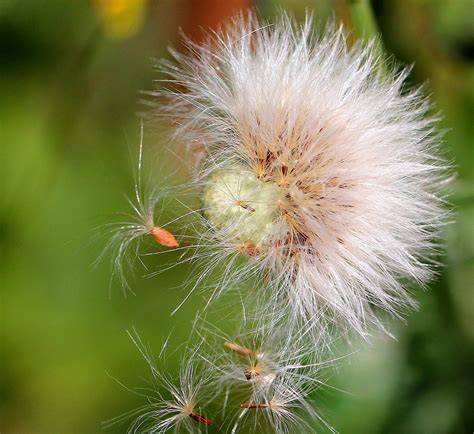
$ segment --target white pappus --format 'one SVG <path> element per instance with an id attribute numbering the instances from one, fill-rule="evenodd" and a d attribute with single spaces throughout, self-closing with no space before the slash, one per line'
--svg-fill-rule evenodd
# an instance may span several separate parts
<path id="1" fill-rule="evenodd" d="M 176 62 L 164 67 L 169 76 L 169 89 L 157 91 L 156 95 L 169 101 L 159 109 L 175 122 L 174 140 L 191 148 L 193 156 L 199 150 L 193 182 L 202 195 L 202 209 L 198 212 L 206 227 L 199 235 L 195 247 L 205 246 L 204 258 L 214 255 L 208 269 L 222 263 L 229 272 L 215 285 L 214 294 L 223 292 L 251 276 L 257 276 L 266 305 L 259 304 L 259 312 L 278 313 L 277 321 L 293 320 L 301 324 L 318 326 L 322 320 L 366 336 L 372 325 L 383 327 L 376 312 L 379 308 L 396 315 L 415 304 L 405 287 L 408 279 L 424 285 L 432 276 L 440 229 L 446 221 L 442 195 L 447 179 L 448 166 L 440 156 L 436 119 L 429 115 L 430 105 L 419 89 L 407 90 L 404 83 L 410 70 L 391 68 L 376 52 L 374 43 L 349 45 L 343 28 L 330 24 L 317 37 L 310 17 L 301 27 L 284 14 L 272 25 L 262 25 L 253 14 L 237 18 L 201 45 L 189 42 L 190 55 L 173 52 Z M 248 257 L 243 265 L 235 258 L 240 256 Z"/>

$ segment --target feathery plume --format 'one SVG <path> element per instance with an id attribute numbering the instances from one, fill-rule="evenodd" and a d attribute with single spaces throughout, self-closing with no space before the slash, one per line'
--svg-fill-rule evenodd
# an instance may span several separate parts
<path id="1" fill-rule="evenodd" d="M 124 421 L 133 417 L 134 419 L 126 432 L 130 434 L 143 433 L 164 433 L 169 431 L 195 433 L 207 432 L 207 428 L 213 424 L 213 420 L 204 415 L 200 406 L 207 401 L 207 392 L 206 388 L 211 381 L 212 373 L 201 369 L 202 365 L 201 360 L 198 356 L 201 346 L 188 347 L 181 361 L 178 378 L 173 378 L 156 367 L 151 355 L 136 332 L 128 334 L 149 366 L 152 382 L 151 387 L 138 389 L 135 393 L 145 397 L 149 404 L 106 422 L 105 427 Z"/>
<path id="2" fill-rule="evenodd" d="M 424 285 L 431 277 L 439 231 L 445 220 L 441 192 L 446 180 L 446 164 L 438 154 L 439 136 L 435 131 L 436 119 L 428 114 L 430 106 L 419 89 L 407 90 L 404 83 L 410 70 L 391 68 L 375 54 L 374 43 L 349 45 L 342 28 L 329 24 L 319 36 L 315 36 L 311 17 L 300 27 L 285 14 L 273 25 L 263 25 L 251 14 L 247 17 L 240 16 L 202 45 L 189 42 L 190 55 L 173 52 L 176 62 L 167 66 L 170 88 L 155 93 L 169 101 L 161 110 L 175 121 L 175 140 L 193 149 L 200 148 L 194 183 L 202 192 L 202 208 L 199 213 L 206 229 L 199 234 L 196 245 L 214 252 L 209 268 L 223 264 L 229 272 L 215 287 L 215 294 L 256 275 L 268 306 L 260 306 L 259 312 L 279 313 L 278 321 L 291 319 L 310 328 L 318 324 L 322 318 L 366 336 L 369 325 L 383 326 L 375 311 L 380 308 L 398 316 L 404 308 L 416 305 L 406 290 L 407 278 Z"/>

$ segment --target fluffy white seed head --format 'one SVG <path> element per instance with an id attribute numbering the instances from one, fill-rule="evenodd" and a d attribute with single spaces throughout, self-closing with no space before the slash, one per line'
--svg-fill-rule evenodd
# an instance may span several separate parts
<path id="1" fill-rule="evenodd" d="M 309 326 L 322 317 L 365 335 L 368 325 L 381 324 L 373 308 L 381 308 L 395 314 L 413 303 L 404 286 L 407 278 L 422 284 L 432 278 L 431 259 L 444 217 L 440 192 L 445 180 L 445 165 L 438 155 L 439 138 L 435 132 L 435 119 L 428 115 L 429 105 L 418 90 L 405 90 L 404 83 L 409 71 L 390 70 L 376 54 L 373 43 L 349 46 L 342 28 L 328 25 L 320 36 L 315 36 L 311 18 L 300 27 L 284 14 L 274 25 L 263 25 L 254 17 L 238 18 L 203 45 L 190 44 L 191 54 L 174 53 L 177 62 L 167 69 L 173 89 L 158 93 L 169 101 L 164 111 L 176 120 L 176 141 L 187 145 L 198 156 L 195 184 L 202 189 L 203 214 L 207 230 L 200 234 L 200 244 L 214 248 L 216 262 L 233 263 L 236 254 L 248 256 L 246 266 L 232 273 L 232 283 L 238 283 L 250 274 L 257 275 L 273 307 L 261 311 L 278 312 Z"/>

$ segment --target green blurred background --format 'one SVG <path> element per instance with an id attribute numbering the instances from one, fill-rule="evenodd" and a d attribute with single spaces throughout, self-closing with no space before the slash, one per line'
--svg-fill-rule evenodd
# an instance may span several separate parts
<path id="1" fill-rule="evenodd" d="M 164 339 L 172 332 L 171 343 L 187 339 L 195 312 L 204 305 L 202 297 L 196 297 L 170 319 L 170 313 L 185 294 L 180 285 L 186 266 L 151 279 L 139 276 L 132 284 L 137 296 L 123 296 L 118 282 L 113 281 L 109 292 L 110 268 L 106 260 L 95 268 L 91 267 L 107 240 L 102 226 L 113 219 L 114 212 L 128 210 L 124 196 L 133 193 L 133 168 L 139 141 L 139 91 L 152 89 L 158 76 L 152 58 L 167 57 L 167 45 L 179 43 L 179 28 L 199 36 L 198 25 L 211 25 L 229 11 L 224 1 L 122 0 L 0 0 L 0 100 L 1 192 L 0 234 L 1 240 L 0 433 L 103 433 L 100 423 L 144 403 L 141 399 L 120 387 L 111 376 L 130 386 L 142 386 L 147 367 L 124 331 L 134 326 L 157 353 Z M 439 280 L 426 292 L 417 292 L 421 310 L 408 316 L 406 323 L 395 322 L 393 328 L 399 340 L 377 337 L 372 346 L 364 345 L 329 378 L 329 384 L 346 392 L 337 392 L 330 388 L 317 394 L 318 406 L 340 433 L 469 433 L 474 431 L 474 105 L 473 30 L 474 4 L 471 0 L 387 0 L 374 2 L 374 9 L 387 49 L 405 64 L 415 62 L 411 84 L 429 82 L 427 89 L 443 116 L 441 127 L 446 130 L 445 153 L 457 166 L 458 177 L 453 181 L 451 198 L 457 221 L 446 229 L 446 246 Z M 263 15 L 269 17 L 282 7 L 302 19 L 306 7 L 323 21 L 334 13 L 348 23 L 348 8 L 343 0 L 263 0 L 257 3 Z M 168 370 L 176 371 L 177 355 L 168 358 Z M 115 426 L 104 432 L 125 432 L 125 426 Z M 146 147 L 157 146 L 151 134 L 146 140 Z M 158 266 L 161 257 L 154 257 L 149 264 Z"/>

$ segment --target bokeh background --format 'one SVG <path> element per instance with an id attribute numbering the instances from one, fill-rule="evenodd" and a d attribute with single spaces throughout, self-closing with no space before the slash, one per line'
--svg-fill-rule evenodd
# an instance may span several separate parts
<path id="1" fill-rule="evenodd" d="M 179 29 L 199 40 L 202 27 L 213 27 L 236 8 L 258 6 L 263 16 L 270 17 L 283 7 L 301 20 L 307 8 L 323 21 L 334 14 L 351 26 L 346 2 L 333 0 L 201 0 L 0 0 L 0 88 L 1 202 L 0 223 L 1 254 L 0 367 L 0 433 L 76 433 L 125 432 L 125 426 L 116 425 L 103 432 L 101 422 L 143 404 L 143 400 L 118 385 L 114 377 L 130 387 L 142 385 L 147 373 L 146 365 L 124 330 L 134 327 L 157 353 L 169 333 L 174 344 L 187 340 L 195 313 L 205 302 L 197 296 L 170 319 L 170 314 L 185 294 L 180 286 L 186 266 L 151 279 L 141 269 L 131 285 L 137 295 L 124 297 L 118 281 L 111 280 L 108 260 L 92 267 L 107 240 L 105 224 L 113 220 L 114 213 L 127 210 L 125 196 L 133 193 L 133 173 L 140 136 L 140 122 L 137 113 L 144 110 L 139 91 L 153 89 L 158 75 L 153 58 L 168 57 L 167 45 L 179 45 Z M 470 0 L 385 0 L 372 3 L 386 49 L 403 63 L 416 63 L 410 78 L 412 84 L 428 82 L 427 90 L 443 115 L 446 157 L 456 163 L 458 177 L 453 181 L 451 199 L 456 221 L 446 229 L 446 246 L 439 278 L 426 293 L 419 291 L 420 310 L 409 315 L 406 322 L 392 325 L 398 340 L 379 336 L 371 346 L 360 344 L 360 350 L 327 379 L 331 387 L 316 394 L 317 402 L 326 417 L 340 433 L 471 433 L 474 429 L 474 104 L 473 29 L 474 3 Z M 167 358 L 167 370 L 176 372 L 178 355 Z M 153 135 L 145 136 L 147 150 L 159 145 Z M 154 257 L 149 265 L 158 266 L 161 257 Z M 153 167 L 153 151 L 146 162 Z"/>

